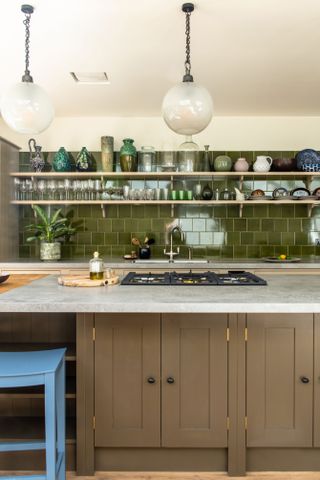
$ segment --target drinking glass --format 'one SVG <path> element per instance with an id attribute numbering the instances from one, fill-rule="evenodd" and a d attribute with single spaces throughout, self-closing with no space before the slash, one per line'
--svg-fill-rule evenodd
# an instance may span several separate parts
<path id="1" fill-rule="evenodd" d="M 124 200 L 128 200 L 129 198 L 130 187 L 128 185 L 124 185 L 126 186 L 123 186 L 123 198 Z"/>
<path id="2" fill-rule="evenodd" d="M 64 198 L 65 187 L 64 182 L 63 180 L 59 180 L 57 184 L 57 188 L 59 197 L 59 199 L 61 202 Z"/>
<path id="3" fill-rule="evenodd" d="M 26 179 L 25 183 L 26 185 L 26 200 L 32 200 L 33 196 L 33 192 L 34 190 L 33 185 L 33 181 L 30 179 Z"/>
<path id="4" fill-rule="evenodd" d="M 70 199 L 70 191 L 72 186 L 71 181 L 70 179 L 64 179 L 63 183 L 64 185 L 65 195 L 65 199 L 68 200 Z"/>
<path id="5" fill-rule="evenodd" d="M 44 180 L 39 180 L 37 186 L 39 194 L 39 198 L 40 200 L 44 200 L 44 198 L 46 191 L 46 186 L 47 188 L 46 181 Z"/>
<path id="6" fill-rule="evenodd" d="M 22 180 L 20 184 L 20 196 L 21 200 L 26 200 L 26 196 L 27 188 L 26 181 L 24 180 Z"/>
<path id="7" fill-rule="evenodd" d="M 101 189 L 102 191 L 101 185 L 101 181 L 100 179 L 96 179 L 95 181 L 94 179 L 94 187 L 95 195 L 95 199 L 98 200 L 100 199 Z"/>
<path id="8" fill-rule="evenodd" d="M 21 183 L 19 178 L 14 178 L 13 184 L 14 182 L 14 188 L 15 200 L 20 200 L 20 187 Z"/>
<path id="9" fill-rule="evenodd" d="M 57 188 L 57 184 L 55 180 L 49 180 L 47 183 L 47 188 L 49 192 L 49 198 L 51 200 L 55 200 L 55 193 Z"/>

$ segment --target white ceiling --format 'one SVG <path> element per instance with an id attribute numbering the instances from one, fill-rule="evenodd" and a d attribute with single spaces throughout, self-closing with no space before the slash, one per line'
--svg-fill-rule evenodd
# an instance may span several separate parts
<path id="1" fill-rule="evenodd" d="M 57 116 L 159 116 L 163 97 L 169 87 L 181 79 L 183 73 L 184 51 L 184 15 L 180 10 L 183 0 L 36 0 L 30 1 L 35 7 L 31 30 L 31 72 L 36 82 L 45 88 L 53 99 Z M 192 71 L 196 81 L 206 86 L 213 96 L 216 115 L 262 115 L 320 115 L 320 0 L 195 0 L 196 8 L 191 20 Z M 20 11 L 21 0 L 1 0 L 0 52 L 1 64 L 0 93 L 9 85 L 19 80 L 23 72 L 24 40 L 23 15 Z M 70 75 L 70 71 L 107 71 L 111 85 L 98 86 L 76 85 Z"/>

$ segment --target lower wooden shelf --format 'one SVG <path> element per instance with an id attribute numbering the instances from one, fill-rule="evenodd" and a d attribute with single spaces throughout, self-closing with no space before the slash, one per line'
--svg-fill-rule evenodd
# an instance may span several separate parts
<path id="1" fill-rule="evenodd" d="M 1 416 L 0 419 L 0 441 L 30 441 L 42 438 L 44 438 L 44 417 L 13 417 L 9 416 L 5 417 Z M 66 424 L 66 444 L 74 444 L 76 441 L 76 421 L 75 417 L 67 417 Z"/>

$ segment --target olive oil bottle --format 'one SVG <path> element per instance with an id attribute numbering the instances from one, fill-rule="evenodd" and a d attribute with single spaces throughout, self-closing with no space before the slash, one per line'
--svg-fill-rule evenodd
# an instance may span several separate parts
<path id="1" fill-rule="evenodd" d="M 90 279 L 93 280 L 100 280 L 104 278 L 104 264 L 102 258 L 99 257 L 99 252 L 95 251 L 97 252 L 94 252 L 93 257 L 90 261 L 89 263 L 89 267 Z"/>

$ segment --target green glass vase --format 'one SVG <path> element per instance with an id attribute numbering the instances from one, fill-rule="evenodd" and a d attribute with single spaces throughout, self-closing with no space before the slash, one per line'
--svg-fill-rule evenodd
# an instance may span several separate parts
<path id="1" fill-rule="evenodd" d="M 82 147 L 81 151 L 78 153 L 76 161 L 76 170 L 80 172 L 91 172 L 96 171 L 96 162 L 92 154 L 88 151 L 86 147 Z"/>
<path id="2" fill-rule="evenodd" d="M 54 155 L 52 165 L 53 170 L 56 172 L 69 172 L 74 171 L 75 167 L 75 162 L 73 156 L 69 153 L 68 153 L 64 147 L 61 147 Z"/>
<path id="3" fill-rule="evenodd" d="M 134 172 L 138 170 L 138 164 L 137 151 L 134 145 L 133 144 L 134 140 L 129 138 L 125 138 L 127 139 L 123 139 L 123 144 L 120 150 L 120 162 L 121 170 L 125 172 Z"/>

